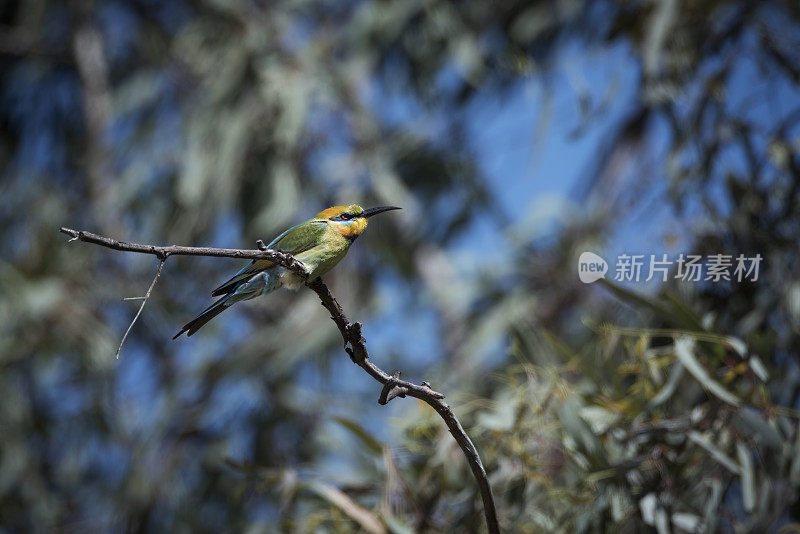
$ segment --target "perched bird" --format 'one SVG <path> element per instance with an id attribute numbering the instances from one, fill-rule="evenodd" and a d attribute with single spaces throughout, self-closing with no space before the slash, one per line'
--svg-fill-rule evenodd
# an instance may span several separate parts
<path id="1" fill-rule="evenodd" d="M 326 273 L 344 258 L 353 242 L 366 229 L 368 218 L 379 213 L 400 208 L 392 206 L 383 206 L 365 210 L 357 205 L 331 207 L 316 214 L 313 218 L 288 229 L 275 238 L 266 248 L 291 254 L 305 266 L 309 282 Z M 173 340 L 185 332 L 190 336 L 217 315 L 237 302 L 254 298 L 263 294 L 268 294 L 283 286 L 293 289 L 302 285 L 303 281 L 300 277 L 269 260 L 253 260 L 253 261 L 230 279 L 211 292 L 212 296 L 222 297 L 207 308 L 197 317 L 188 323 L 175 335 Z"/>

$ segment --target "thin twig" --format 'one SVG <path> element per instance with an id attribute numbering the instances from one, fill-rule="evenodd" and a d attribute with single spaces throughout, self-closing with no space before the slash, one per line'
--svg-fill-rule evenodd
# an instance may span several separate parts
<path id="1" fill-rule="evenodd" d="M 79 240 L 122 251 L 152 254 L 162 259 L 159 270 L 147 295 L 154 286 L 166 258 L 171 255 L 182 255 L 224 257 L 247 259 L 269 259 L 306 279 L 306 285 L 315 292 L 337 326 L 344 341 L 345 349 L 352 361 L 383 386 L 379 401 L 382 405 L 397 397 L 410 396 L 421 400 L 433 408 L 441 417 L 463 452 L 477 482 L 483 502 L 485 517 L 489 534 L 500 533 L 492 491 L 484 468 L 477 450 L 448 404 L 443 401 L 444 395 L 432 389 L 427 381 L 419 385 L 400 379 L 399 371 L 390 376 L 370 360 L 359 322 L 351 323 L 341 307 L 328 288 L 320 278 L 308 281 L 308 276 L 302 264 L 290 255 L 278 251 L 265 249 L 263 242 L 258 243 L 260 250 L 222 249 L 202 247 L 160 246 L 126 243 L 87 232 L 61 228 L 61 232 L 71 237 L 70 241 Z"/>
<path id="2" fill-rule="evenodd" d="M 161 274 L 163 266 L 166 260 L 166 257 L 162 257 L 160 261 L 157 272 L 150 285 L 144 297 L 140 297 L 142 302 L 136 314 L 124 334 L 116 352 L 116 359 L 118 359 L 123 345 L 127 337 L 133 326 L 139 317 L 146 303 L 149 298 L 154 287 Z"/>

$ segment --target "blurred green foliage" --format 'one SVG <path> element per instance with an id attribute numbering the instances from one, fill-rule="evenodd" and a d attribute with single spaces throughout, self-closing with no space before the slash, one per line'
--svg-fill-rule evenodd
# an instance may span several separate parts
<path id="1" fill-rule="evenodd" d="M 402 304 L 434 322 L 441 354 L 434 367 L 421 369 L 391 353 L 373 353 L 379 363 L 428 378 L 449 400 L 483 454 L 505 531 L 759 531 L 800 529 L 800 434 L 798 430 L 800 318 L 800 109 L 800 7 L 791 1 L 449 1 L 437 0 L 239 2 L 204 1 L 58 2 L 35 0 L 0 5 L 0 296 L 0 532 L 217 531 L 482 531 L 478 491 L 456 445 L 433 411 L 398 399 L 390 411 L 371 409 L 378 392 L 365 376 L 342 369 L 339 337 L 310 292 L 273 294 L 268 305 L 245 307 L 185 345 L 167 343 L 177 326 L 208 302 L 206 292 L 232 268 L 228 261 L 172 258 L 118 362 L 113 351 L 137 304 L 119 300 L 145 291 L 155 260 L 64 242 L 56 229 L 64 224 L 138 242 L 241 246 L 269 237 L 323 206 L 344 202 L 403 205 L 403 216 L 377 224 L 327 280 L 352 318 L 363 320 L 371 348 L 369 314 Z M 636 71 L 635 101 L 604 137 L 567 215 L 545 240 L 529 222 L 537 214 L 506 213 L 465 137 L 470 106 L 486 95 L 501 99 L 526 78 L 548 81 L 566 45 L 589 52 L 622 46 L 621 58 Z M 763 277 L 755 284 L 666 284 L 658 294 L 639 295 L 621 287 L 589 288 L 577 282 L 576 255 L 618 235 L 630 209 L 669 204 L 691 223 L 680 237 L 693 253 L 758 252 L 767 259 Z M 450 259 L 459 240 L 488 219 L 500 249 L 475 252 L 487 261 L 465 270 Z M 583 129 L 607 119 L 598 87 L 574 87 Z M 375 436 L 390 413 L 402 442 Z M 413 296 L 386 302 L 390 284 Z"/>

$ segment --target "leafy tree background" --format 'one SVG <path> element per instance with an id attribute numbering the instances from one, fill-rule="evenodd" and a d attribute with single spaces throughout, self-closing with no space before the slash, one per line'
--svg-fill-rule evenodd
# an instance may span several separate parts
<path id="1" fill-rule="evenodd" d="M 239 265 L 226 259 L 172 258 L 117 361 L 113 352 L 138 303 L 120 299 L 143 294 L 156 267 L 153 259 L 66 242 L 56 229 L 64 224 L 135 242 L 247 247 L 333 203 L 396 204 L 405 209 L 377 220 L 327 280 L 351 317 L 361 321 L 376 361 L 445 392 L 482 454 L 507 531 L 794 531 L 800 528 L 800 339 L 800 9 L 795 1 L 499 1 L 388 0 L 377 2 L 74 1 L 0 2 L 0 289 L 0 531 L 320 531 L 482 531 L 480 498 L 460 451 L 431 409 L 404 399 L 378 408 L 376 386 L 342 355 L 339 335 L 310 291 L 283 292 L 230 311 L 189 341 L 169 341 L 179 326 L 209 302 L 207 292 Z M 588 249 L 610 258 L 625 253 L 762 254 L 765 263 L 756 283 L 581 284 L 576 277 L 577 256 Z"/>

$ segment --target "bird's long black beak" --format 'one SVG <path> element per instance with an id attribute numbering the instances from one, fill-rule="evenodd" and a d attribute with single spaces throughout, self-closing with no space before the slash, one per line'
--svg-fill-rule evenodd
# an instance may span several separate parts
<path id="1" fill-rule="evenodd" d="M 377 214 L 392 210 L 397 210 L 402 208 L 392 206 L 383 206 L 379 207 L 376 207 L 364 210 L 361 215 L 361 217 L 369 218 L 370 217 Z"/>

